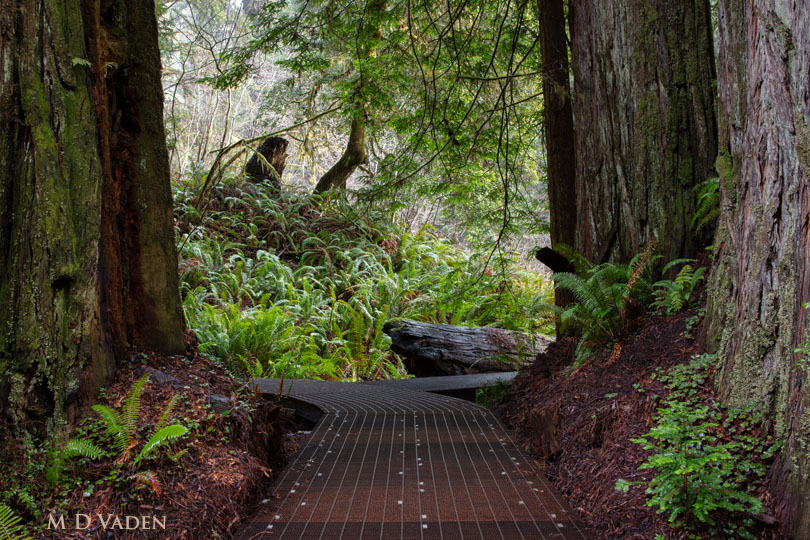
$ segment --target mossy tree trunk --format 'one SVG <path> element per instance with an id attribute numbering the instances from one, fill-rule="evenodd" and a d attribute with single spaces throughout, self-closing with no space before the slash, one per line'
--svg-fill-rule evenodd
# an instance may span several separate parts
<path id="1" fill-rule="evenodd" d="M 366 123 L 364 110 L 355 111 L 352 119 L 349 137 L 345 150 L 339 160 L 325 173 L 321 177 L 317 183 L 314 192 L 321 193 L 334 189 L 345 189 L 348 179 L 357 167 L 366 163 L 368 159 L 366 151 Z"/>
<path id="2" fill-rule="evenodd" d="M 0 268 L 0 405 L 15 424 L 40 433 L 71 420 L 77 406 L 90 402 L 131 346 L 167 353 L 182 353 L 184 324 L 179 296 L 167 154 L 162 121 L 162 95 L 154 0 L 0 0 Z"/>
<path id="3" fill-rule="evenodd" d="M 576 138 L 577 249 L 594 262 L 627 261 L 653 241 L 664 260 L 695 255 L 701 243 L 690 231 L 690 221 L 695 212 L 696 198 L 692 187 L 712 176 L 716 150 L 716 133 L 714 103 L 714 65 L 709 5 L 707 0 L 571 0 L 569 17 L 574 81 L 574 111 Z"/>
<path id="4" fill-rule="evenodd" d="M 363 64 L 373 64 L 377 55 L 377 48 L 383 37 L 380 21 L 384 15 L 386 7 L 386 0 L 370 0 L 367 4 L 355 38 L 357 46 L 354 59 L 356 72 L 352 75 L 356 78 L 354 88 L 346 106 L 346 112 L 351 115 L 350 133 L 344 152 L 335 164 L 321 176 L 314 189 L 314 193 L 322 193 L 335 189 L 345 189 L 349 178 L 358 167 L 368 162 L 368 155 L 366 149 L 366 133 L 369 121 L 370 106 L 367 94 L 376 83 L 367 79 L 369 75 L 364 71 Z"/>
<path id="5" fill-rule="evenodd" d="M 717 166 L 721 181 L 721 211 L 715 241 L 715 262 L 710 282 L 707 321 L 708 348 L 719 350 L 721 365 L 718 381 L 721 396 L 733 405 L 759 404 L 772 417 L 778 437 L 786 443 L 772 471 L 771 488 L 785 504 L 781 518 L 792 538 L 810 538 L 810 374 L 806 357 L 793 352 L 807 339 L 807 313 L 801 306 L 810 300 L 810 238 L 807 227 L 810 222 L 810 22 L 807 2 L 721 0 L 719 4 L 718 102 L 720 151 Z"/>
<path id="6" fill-rule="evenodd" d="M 552 248 L 559 244 L 575 245 L 577 224 L 576 205 L 576 173 L 575 142 L 570 84 L 569 57 L 563 0 L 538 0 L 543 66 L 543 103 L 547 180 L 550 215 L 550 233 Z M 573 294 L 565 289 L 555 288 L 555 303 L 560 306 L 566 306 L 574 300 Z"/>

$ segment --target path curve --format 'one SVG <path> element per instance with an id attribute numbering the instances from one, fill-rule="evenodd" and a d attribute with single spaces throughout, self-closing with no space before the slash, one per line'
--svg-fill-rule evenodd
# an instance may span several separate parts
<path id="1" fill-rule="evenodd" d="M 238 540 L 300 539 L 327 540 L 339 539 L 488 540 L 583 539 L 594 538 L 530 460 L 516 446 L 494 415 L 487 409 L 470 402 L 451 397 L 404 388 L 395 384 L 351 383 L 299 380 L 284 385 L 289 397 L 315 406 L 324 413 L 308 440 L 274 484 L 272 497 L 261 503 L 259 511 L 234 537 Z M 270 380 L 256 380 L 259 391 L 272 395 L 280 383 Z"/>

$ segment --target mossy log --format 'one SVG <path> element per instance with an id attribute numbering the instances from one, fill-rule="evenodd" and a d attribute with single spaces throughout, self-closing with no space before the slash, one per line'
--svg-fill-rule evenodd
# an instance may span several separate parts
<path id="1" fill-rule="evenodd" d="M 391 349 L 405 358 L 408 371 L 417 376 L 456 375 L 495 371 L 512 371 L 531 362 L 539 352 L 544 351 L 550 341 L 544 338 L 533 340 L 526 333 L 496 328 L 482 327 L 469 327 L 426 323 L 404 320 L 394 320 L 386 323 L 383 330 L 392 340 Z"/>

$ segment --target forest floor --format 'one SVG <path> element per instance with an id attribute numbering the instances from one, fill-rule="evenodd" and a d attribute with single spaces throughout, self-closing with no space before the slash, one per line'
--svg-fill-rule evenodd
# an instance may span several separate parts
<path id="1" fill-rule="evenodd" d="M 516 432 L 523 446 L 544 464 L 545 473 L 586 523 L 605 540 L 651 540 L 655 538 L 679 539 L 688 537 L 685 532 L 671 529 L 662 515 L 648 505 L 643 487 L 634 487 L 623 493 L 614 487 L 619 479 L 650 481 L 652 471 L 638 469 L 651 453 L 631 441 L 649 431 L 667 390 L 655 375 L 657 370 L 685 363 L 698 353 L 699 326 L 687 332 L 687 320 L 697 314 L 692 310 L 671 316 L 651 315 L 639 321 L 636 328 L 614 346 L 610 353 L 595 357 L 569 375 L 564 370 L 573 363 L 575 340 L 569 338 L 553 343 L 530 367 L 515 378 L 505 399 L 494 408 L 502 420 Z M 751 532 L 761 540 L 782 538 L 777 526 L 768 524 L 773 504 L 765 482 L 756 487 L 756 493 L 764 502 L 763 512 L 756 516 L 745 516 L 755 522 Z M 710 377 L 698 391 L 707 406 L 718 407 Z M 742 519 L 739 515 L 717 513 L 713 516 L 719 522 Z M 722 538 L 715 532 L 706 532 L 704 538 Z"/>
<path id="2" fill-rule="evenodd" d="M 134 382 L 148 372 L 150 376 L 137 408 L 137 439 L 145 441 L 173 396 L 178 396 L 169 421 L 186 426 L 188 432 L 136 466 L 130 449 L 118 458 L 112 450 L 101 459 L 73 458 L 66 461 L 56 487 L 50 488 L 43 473 L 53 462 L 53 455 L 20 442 L 5 445 L 0 461 L 4 473 L 1 488 L 10 491 L 16 508 L 30 508 L 25 521 L 37 525 L 31 529 L 34 539 L 91 538 L 158 538 L 162 540 L 216 538 L 229 538 L 240 522 L 252 513 L 286 460 L 295 450 L 294 425 L 290 411 L 262 398 L 224 370 L 196 352 L 196 336 L 187 332 L 187 355 L 180 357 L 134 354 L 131 361 L 118 369 L 113 380 L 103 391 L 99 401 L 117 410 L 123 409 Z M 103 527 L 97 516 L 118 515 L 123 523 L 125 516 L 165 516 L 165 528 L 126 530 L 114 527 L 114 520 Z M 98 431 L 98 414 L 89 411 L 70 438 L 92 440 L 105 449 L 104 437 Z M 48 530 L 48 515 L 65 516 L 65 530 Z M 80 513 L 93 517 L 87 529 L 76 530 L 74 516 Z"/>

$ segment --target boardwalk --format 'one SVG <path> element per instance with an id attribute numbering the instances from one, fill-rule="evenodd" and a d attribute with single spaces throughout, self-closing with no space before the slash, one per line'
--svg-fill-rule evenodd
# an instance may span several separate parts
<path id="1" fill-rule="evenodd" d="M 263 502 L 259 513 L 234 536 L 237 540 L 302 539 L 347 539 L 484 540 L 577 539 L 592 538 L 530 460 L 523 455 L 490 411 L 471 402 L 419 390 L 420 383 L 340 383 L 316 381 L 295 381 L 289 389 L 290 396 L 315 406 L 324 412 L 309 440 L 275 484 L 273 497 Z M 278 382 L 259 381 L 259 390 L 274 394 Z"/>

